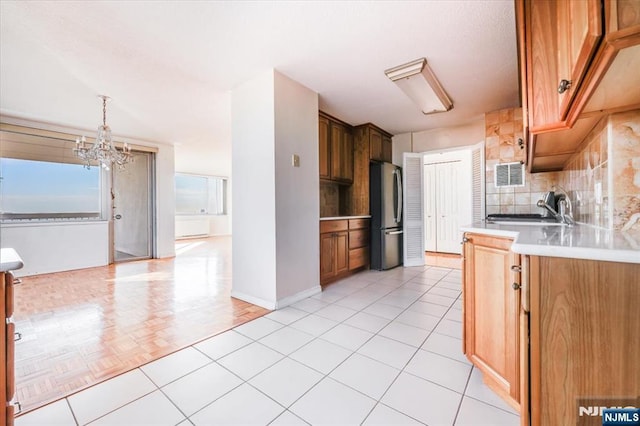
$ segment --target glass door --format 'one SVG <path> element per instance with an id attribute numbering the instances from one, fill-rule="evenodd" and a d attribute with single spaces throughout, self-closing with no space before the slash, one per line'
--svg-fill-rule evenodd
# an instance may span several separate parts
<path id="1" fill-rule="evenodd" d="M 115 166 L 113 168 L 112 204 L 113 216 L 113 258 L 115 262 L 151 258 L 153 254 L 153 153 L 133 151 L 133 162 L 127 163 L 122 170 Z"/>

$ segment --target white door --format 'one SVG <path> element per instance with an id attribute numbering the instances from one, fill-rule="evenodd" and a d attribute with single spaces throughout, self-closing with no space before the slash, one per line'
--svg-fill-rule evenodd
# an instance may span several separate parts
<path id="1" fill-rule="evenodd" d="M 403 244 L 403 260 L 404 266 L 421 266 L 425 264 L 424 244 L 423 197 L 423 171 L 423 154 L 409 153 L 404 152 L 403 157 L 403 229 L 404 233 Z"/>
<path id="2" fill-rule="evenodd" d="M 461 248 L 459 232 L 460 222 L 461 199 L 463 183 L 462 180 L 462 161 L 436 164 L 437 195 L 436 244 L 437 252 L 460 253 Z"/>
<path id="3" fill-rule="evenodd" d="M 428 164 L 424 166 L 424 206 L 425 251 L 437 252 L 437 195 L 436 172 L 436 164 Z"/>

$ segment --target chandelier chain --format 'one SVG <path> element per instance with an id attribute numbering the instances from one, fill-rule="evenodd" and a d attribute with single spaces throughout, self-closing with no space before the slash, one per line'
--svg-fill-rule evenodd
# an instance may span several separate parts
<path id="1" fill-rule="evenodd" d="M 106 97 L 102 97 L 103 103 L 103 126 L 106 126 L 106 103 L 107 99 Z"/>

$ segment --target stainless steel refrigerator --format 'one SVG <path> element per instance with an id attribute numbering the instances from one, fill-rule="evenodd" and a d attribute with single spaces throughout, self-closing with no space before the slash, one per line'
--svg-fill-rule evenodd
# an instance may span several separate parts
<path id="1" fill-rule="evenodd" d="M 371 225 L 371 269 L 384 270 L 398 266 L 402 264 L 402 239 L 403 235 L 402 222 L 402 177 L 401 168 L 390 163 L 372 163 L 370 165 L 370 203 Z"/>

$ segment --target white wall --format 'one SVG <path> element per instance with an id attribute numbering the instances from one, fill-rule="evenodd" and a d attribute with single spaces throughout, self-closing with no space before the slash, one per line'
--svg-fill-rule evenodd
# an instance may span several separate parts
<path id="1" fill-rule="evenodd" d="M 318 120 L 318 101 L 317 94 L 271 69 L 233 90 L 232 96 L 232 164 L 234 224 L 233 237 L 233 296 L 272 309 L 284 306 L 320 291 L 319 280 L 319 234 Z M 300 156 L 300 168 L 292 168 L 291 157 L 294 153 Z"/>
<path id="2" fill-rule="evenodd" d="M 318 94 L 281 74 L 275 72 L 275 151 L 276 201 L 277 299 L 279 304 L 286 304 L 287 299 L 306 291 L 319 292 L 319 180 L 318 135 Z M 292 154 L 300 155 L 300 167 L 292 167 Z"/>
<path id="3" fill-rule="evenodd" d="M 276 298 L 276 258 L 275 161 L 274 138 L 275 132 L 274 113 L 274 70 L 268 70 L 256 78 L 237 87 L 232 93 L 232 177 L 234 188 L 232 201 L 233 205 L 234 222 L 232 252 L 232 296 L 263 306 L 274 307 Z"/>
<path id="4" fill-rule="evenodd" d="M 109 258 L 108 221 L 92 221 L 90 222 L 23 224 L 17 224 L 3 225 L 0 231 L 0 240 L 2 247 L 11 247 L 15 249 L 22 259 L 25 265 L 22 269 L 15 271 L 15 276 L 25 276 L 107 265 Z"/>
<path id="5" fill-rule="evenodd" d="M 175 256 L 175 224 L 174 220 L 175 214 L 175 184 L 174 147 L 167 145 L 158 145 L 158 151 L 156 154 L 156 240 L 156 257 L 160 258 L 171 257 Z"/>
<path id="6" fill-rule="evenodd" d="M 109 241 L 108 221 L 91 223 L 86 222 L 33 223 L 16 225 L 3 223 L 0 227 L 0 246 L 5 247 L 14 247 L 25 262 L 25 267 L 20 274 L 27 275 L 108 265 Z M 157 148 L 156 157 L 156 177 L 155 181 L 156 193 L 156 256 L 160 258 L 175 256 L 174 219 L 175 204 L 174 173 L 174 150 L 173 146 L 116 137 L 117 141 L 128 142 L 132 144 Z M 45 123 L 11 117 L 1 116 L 0 120 L 5 123 L 71 134 L 87 133 L 81 130 Z M 68 256 L 73 257 L 73 261 L 67 260 Z M 66 247 L 73 245 L 78 247 Z"/>
<path id="7" fill-rule="evenodd" d="M 468 146 L 476 144 L 484 140 L 485 136 L 485 127 L 484 117 L 469 124 L 453 127 L 442 128 L 425 131 L 401 134 L 393 136 L 393 163 L 402 166 L 402 154 L 405 152 L 424 152 L 448 148 Z"/>

